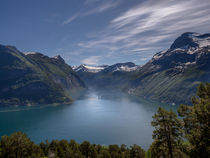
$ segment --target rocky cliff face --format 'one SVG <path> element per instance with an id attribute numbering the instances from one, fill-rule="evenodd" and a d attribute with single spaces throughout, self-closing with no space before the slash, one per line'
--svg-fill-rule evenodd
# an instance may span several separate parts
<path id="1" fill-rule="evenodd" d="M 51 58 L 39 53 L 32 52 L 24 54 L 12 46 L 6 46 L 0 45 L 0 101 L 0 105 L 20 105 L 43 104 L 64 103 L 68 103 L 72 102 L 71 92 L 82 89 L 86 89 L 86 86 L 74 72 L 65 62 L 60 56 L 58 56 Z"/>

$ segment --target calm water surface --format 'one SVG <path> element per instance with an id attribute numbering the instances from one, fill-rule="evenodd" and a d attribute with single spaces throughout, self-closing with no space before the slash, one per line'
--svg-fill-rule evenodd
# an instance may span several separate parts
<path id="1" fill-rule="evenodd" d="M 70 105 L 50 106 L 17 107 L 9 108 L 0 108 L 0 136 L 4 135 L 8 135 L 16 131 L 21 131 L 27 133 L 30 138 L 37 143 L 42 141 L 56 139 L 74 139 L 80 143 L 85 140 L 88 140 L 92 143 L 107 145 L 110 144 L 124 144 L 128 145 L 137 144 L 146 149 L 148 148 L 152 141 L 152 133 L 153 129 L 150 124 L 152 117 L 160 104 L 138 100 L 122 95 L 118 95 L 115 93 L 107 93 L 107 94 L 89 91 L 84 97 Z"/>

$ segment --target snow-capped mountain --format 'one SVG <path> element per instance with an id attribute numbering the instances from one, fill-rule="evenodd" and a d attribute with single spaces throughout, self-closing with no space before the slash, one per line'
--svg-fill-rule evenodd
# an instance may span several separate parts
<path id="1" fill-rule="evenodd" d="M 83 72 L 77 73 L 85 83 L 89 86 L 94 88 L 113 89 L 120 89 L 129 93 L 129 94 L 139 96 L 156 100 L 163 102 L 172 103 L 190 103 L 191 97 L 195 95 L 196 88 L 200 82 L 210 82 L 210 34 L 201 34 L 189 32 L 183 34 L 176 39 L 168 49 L 157 53 L 153 56 L 151 60 L 144 65 L 140 67 L 131 62 L 125 63 L 118 63 L 104 68 L 97 73 L 85 73 Z M 79 70 L 82 67 L 78 67 Z M 89 70 L 84 70 L 86 72 Z"/>
<path id="2" fill-rule="evenodd" d="M 125 63 L 119 63 L 109 66 L 102 71 L 103 72 L 114 72 L 118 71 L 125 72 L 129 72 L 137 70 L 137 68 L 138 68 L 140 67 L 131 62 L 127 62 Z"/>
<path id="3" fill-rule="evenodd" d="M 156 53 L 150 61 L 141 68 L 148 71 L 158 71 L 171 68 L 180 72 L 189 67 L 200 63 L 206 61 L 210 55 L 210 34 L 187 33 L 186 33 L 184 33 L 174 41 L 170 48 L 167 50 Z"/>
<path id="4" fill-rule="evenodd" d="M 119 71 L 124 72 L 129 72 L 137 70 L 137 68 L 138 68 L 140 67 L 131 62 L 127 62 L 125 63 L 118 63 L 110 66 L 106 65 L 96 66 L 91 66 L 83 64 L 79 66 L 72 66 L 72 69 L 76 72 L 87 72 L 94 73 L 103 72 L 101 73 L 110 72 L 115 72 Z"/>
<path id="5" fill-rule="evenodd" d="M 132 82 L 133 87 L 129 89 L 129 93 L 139 96 L 141 96 L 156 99 L 162 102 L 174 103 L 187 102 L 189 103 L 191 101 L 191 97 L 195 95 L 196 88 L 200 82 L 210 82 L 210 34 L 184 33 L 179 37 L 175 40 L 169 49 L 155 54 L 152 59 L 138 70 L 133 78 L 136 78 Z"/>
<path id="6" fill-rule="evenodd" d="M 177 38 L 171 46 L 170 49 L 173 50 L 178 48 L 179 49 L 185 49 L 201 47 L 205 47 L 209 45 L 210 45 L 210 35 L 209 33 L 205 34 L 201 34 L 192 32 L 188 32 L 181 35 L 181 36 Z"/>
<path id="7" fill-rule="evenodd" d="M 76 72 L 84 72 L 97 73 L 103 70 L 107 67 L 109 67 L 107 65 L 97 66 L 91 66 L 83 64 L 79 66 L 72 66 L 72 69 Z"/>

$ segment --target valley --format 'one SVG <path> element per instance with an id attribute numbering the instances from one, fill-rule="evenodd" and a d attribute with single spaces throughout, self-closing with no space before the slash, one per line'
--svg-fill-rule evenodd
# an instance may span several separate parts
<path id="1" fill-rule="evenodd" d="M 128 94 L 158 101 L 163 103 L 176 104 L 184 103 L 189 104 L 191 103 L 191 99 L 196 93 L 196 87 L 202 82 L 210 82 L 210 34 L 201 34 L 189 32 L 183 34 L 175 40 L 169 49 L 156 53 L 145 65 L 139 66 L 134 64 L 130 62 L 124 63 L 120 63 L 109 66 L 89 67 L 86 65 L 82 65 L 73 68 L 76 72 L 87 85 L 93 87 L 100 89 L 100 88 L 109 90 L 114 89 L 118 89 Z M 95 69 L 96 71 L 92 71 Z"/>
<path id="2" fill-rule="evenodd" d="M 38 0 L 34 1 L 24 0 L 2 0 L 0 4 L 0 152 L 0 158 L 208 158 L 210 154 L 210 28 L 210 0 L 68 0 Z"/>

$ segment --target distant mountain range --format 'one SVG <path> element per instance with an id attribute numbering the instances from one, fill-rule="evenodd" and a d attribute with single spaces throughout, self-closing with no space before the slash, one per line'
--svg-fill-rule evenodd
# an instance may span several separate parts
<path id="1" fill-rule="evenodd" d="M 98 66 L 93 66 L 81 65 L 77 67 L 73 67 L 73 69 L 80 77 L 86 84 L 89 87 L 93 88 L 110 90 L 112 88 L 116 89 L 114 88 L 122 89 L 122 84 L 128 84 L 128 79 L 126 76 L 137 70 L 141 66 L 138 66 L 131 62 L 128 62 L 124 63 L 118 63 L 110 66 L 106 65 Z"/>
<path id="2" fill-rule="evenodd" d="M 210 34 L 201 34 L 189 32 L 183 34 L 175 40 L 169 49 L 156 53 L 151 60 L 141 67 L 129 62 L 116 64 L 102 68 L 98 71 L 91 71 L 88 66 L 80 66 L 80 69 L 74 69 L 77 73 L 86 84 L 90 87 L 108 89 L 112 88 L 116 89 L 117 88 L 132 95 L 148 98 L 168 103 L 191 103 L 191 97 L 195 94 L 197 85 L 201 82 L 210 82 Z"/>
<path id="3" fill-rule="evenodd" d="M 21 105 L 44 104 L 69 103 L 73 101 L 72 97 L 76 92 L 87 88 L 84 83 L 72 69 L 69 65 L 67 65 L 63 59 L 59 56 L 51 58 L 44 55 L 40 53 L 33 52 L 25 53 L 25 54 L 19 51 L 13 46 L 6 46 L 0 45 L 0 105 Z"/>
<path id="4" fill-rule="evenodd" d="M 140 66 L 138 66 L 131 62 L 127 62 L 125 63 L 118 63 L 110 66 L 106 65 L 96 66 L 91 66 L 84 64 L 83 64 L 79 66 L 72 66 L 72 68 L 75 72 L 79 73 L 88 72 L 93 73 L 97 73 L 102 71 L 103 72 L 117 72 L 115 71 L 129 72 L 137 70 Z"/>
<path id="5" fill-rule="evenodd" d="M 103 70 L 107 67 L 108 67 L 108 65 L 96 66 L 89 66 L 85 64 L 83 64 L 79 66 L 72 66 L 72 69 L 76 72 L 86 72 L 95 73 L 99 72 Z"/>
<path id="6" fill-rule="evenodd" d="M 169 49 L 157 53 L 144 66 L 138 66 L 131 62 L 123 63 L 119 63 L 109 66 L 108 65 L 96 66 L 83 65 L 71 67 L 65 63 L 61 56 L 49 57 L 37 52 L 32 52 L 22 53 L 12 46 L 6 46 L 0 45 L 0 105 L 23 105 L 44 104 L 67 103 L 71 103 L 76 94 L 84 90 L 88 87 L 106 90 L 116 89 L 138 97 L 143 97 L 167 103 L 191 103 L 191 97 L 195 95 L 196 88 L 200 82 L 210 82 L 210 34 L 201 34 L 189 32 L 183 34 L 175 40 Z"/>

